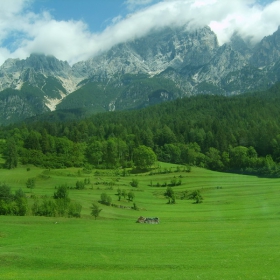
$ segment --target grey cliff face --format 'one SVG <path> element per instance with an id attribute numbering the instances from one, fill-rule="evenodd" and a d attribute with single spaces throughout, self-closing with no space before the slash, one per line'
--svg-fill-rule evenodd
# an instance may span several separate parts
<path id="1" fill-rule="evenodd" d="M 143 38 L 115 46 L 109 51 L 97 57 L 91 59 L 85 62 L 81 62 L 73 65 L 74 72 L 89 76 L 98 81 L 111 78 L 115 75 L 122 75 L 128 73 L 133 74 L 146 73 L 144 74 L 154 75 L 158 74 L 170 67 L 179 70 L 185 67 L 198 67 L 207 64 L 216 52 L 218 48 L 218 44 L 216 36 L 207 26 L 205 28 L 191 32 L 187 32 L 185 28 L 170 29 L 170 28 L 150 34 Z"/>
<path id="2" fill-rule="evenodd" d="M 250 60 L 251 63 L 257 67 L 268 67 L 275 64 L 279 60 L 280 56 L 280 26 L 277 31 L 273 34 L 264 38 L 263 39 L 259 44 L 255 47 L 254 52 Z"/>
<path id="3" fill-rule="evenodd" d="M 207 81 L 220 86 L 221 84 L 221 78 L 227 75 L 231 72 L 241 70 L 247 63 L 246 58 L 238 52 L 233 50 L 231 46 L 226 44 L 219 48 L 216 54 L 210 62 L 201 69 L 198 74 L 197 78 L 199 82 Z"/>
<path id="4" fill-rule="evenodd" d="M 247 40 L 243 39 L 239 34 L 235 33 L 234 33 L 228 43 L 232 48 L 233 50 L 238 52 L 242 55 L 248 59 L 252 56 L 253 51 L 253 47 L 251 43 Z"/>

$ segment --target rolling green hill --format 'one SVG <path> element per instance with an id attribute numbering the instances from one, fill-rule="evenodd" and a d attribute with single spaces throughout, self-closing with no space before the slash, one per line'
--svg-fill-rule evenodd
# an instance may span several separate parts
<path id="1" fill-rule="evenodd" d="M 280 225 L 279 214 L 279 179 L 269 179 L 215 172 L 193 167 L 190 173 L 178 171 L 181 166 L 160 163 L 161 169 L 167 168 L 171 173 L 157 174 L 158 169 L 153 170 L 153 175 L 145 173 L 123 177 L 112 170 L 97 170 L 90 174 L 83 173 L 81 169 L 45 170 L 30 166 L 30 172 L 25 167 L 14 170 L 0 170 L 1 177 L 5 177 L 6 183 L 11 186 L 13 191 L 21 187 L 27 195 L 31 206 L 33 202 L 31 195 L 41 199 L 45 196 L 52 196 L 56 186 L 65 183 L 70 186 L 69 197 L 83 205 L 82 218 L 42 217 L 27 216 L 23 217 L 0 216 L 0 239 L 1 279 L 170 279 L 277 279 L 280 269 L 278 264 L 279 242 L 278 229 Z M 119 201 L 116 194 L 118 188 L 135 191 L 134 201 L 139 209 L 138 211 L 126 208 L 120 208 L 98 204 L 103 209 L 96 221 L 90 214 L 90 207 L 93 202 L 97 204 L 102 192 L 110 195 L 114 204 L 129 207 L 134 204 L 123 198 Z M 181 178 L 183 184 L 173 188 L 176 195 L 176 204 L 168 204 L 164 194 L 166 187 L 156 187 L 156 183 L 164 184 L 174 178 Z M 181 199 L 183 192 L 200 189 L 204 199 L 202 204 L 193 204 L 192 200 Z M 141 215 L 145 217 L 159 217 L 160 224 L 139 224 L 135 221 Z M 76 180 L 89 178 L 91 182 L 83 191 L 74 189 Z M 36 177 L 36 186 L 31 192 L 24 186 L 28 177 Z M 136 178 L 139 182 L 138 188 L 132 188 L 129 183 Z M 105 182 L 114 182 L 109 189 Z"/>

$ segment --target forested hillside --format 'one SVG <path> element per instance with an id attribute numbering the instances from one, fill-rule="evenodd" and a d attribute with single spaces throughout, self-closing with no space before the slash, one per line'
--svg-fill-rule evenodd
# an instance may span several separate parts
<path id="1" fill-rule="evenodd" d="M 100 113 L 84 119 L 73 121 L 67 120 L 67 116 L 73 117 L 72 113 L 55 112 L 44 119 L 39 120 L 15 126 L 2 127 L 1 132 L 2 143 L 1 148 L 6 159 L 5 168 L 15 168 L 19 163 L 40 165 L 49 168 L 58 168 L 70 166 L 77 166 L 89 169 L 93 166 L 103 168 L 132 167 L 142 157 L 148 157 L 154 152 L 159 161 L 201 166 L 214 170 L 271 176 L 280 176 L 280 85 L 278 84 L 268 91 L 229 97 L 213 95 L 204 95 L 188 98 L 179 99 L 135 111 Z M 63 115 L 64 121 L 56 121 Z M 144 151 L 139 157 L 139 149 Z"/>

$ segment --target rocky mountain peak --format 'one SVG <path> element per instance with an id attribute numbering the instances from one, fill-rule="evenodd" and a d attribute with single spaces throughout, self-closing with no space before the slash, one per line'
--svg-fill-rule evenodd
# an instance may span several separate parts
<path id="1" fill-rule="evenodd" d="M 18 59 L 10 59 L 6 60 L 0 68 L 0 89 L 2 90 L 6 88 L 20 89 L 23 83 L 27 82 L 41 89 L 46 83 L 45 79 L 49 77 L 53 77 L 62 84 L 66 91 L 65 93 L 69 93 L 76 89 L 76 85 L 81 79 L 75 77 L 72 72 L 72 69 L 68 63 L 68 62 L 59 60 L 53 56 L 49 56 L 41 54 L 32 54 L 27 58 L 22 60 Z M 45 95 L 48 95 L 47 91 Z"/>
<path id="2" fill-rule="evenodd" d="M 133 40 L 133 41 L 120 44 L 114 47 L 110 50 L 100 55 L 85 62 L 81 62 L 73 65 L 73 71 L 80 75 L 88 75 L 97 81 L 101 81 L 112 78 L 116 75 L 128 73 L 135 74 L 144 73 L 152 76 L 161 73 L 170 67 L 178 70 L 187 67 L 198 67 L 209 63 L 219 46 L 216 36 L 208 26 L 190 31 L 185 27 L 169 28 L 171 27 L 155 31 L 142 38 Z"/>
<path id="3" fill-rule="evenodd" d="M 180 97 L 201 94 L 220 94 L 229 95 L 264 89 L 272 85 L 280 79 L 280 28 L 273 34 L 264 38 L 260 43 L 253 47 L 236 33 L 227 44 L 219 46 L 216 34 L 208 27 L 192 29 L 188 26 L 177 27 L 173 26 L 152 31 L 144 37 L 116 45 L 109 50 L 86 61 L 78 62 L 71 67 L 67 62 L 61 61 L 54 57 L 40 54 L 33 54 L 24 60 L 14 59 L 8 59 L 0 68 L 0 90 L 15 89 L 12 93 L 14 97 L 9 99 L 9 91 L 2 95 L 4 106 L 17 107 L 15 100 L 20 100 L 24 106 L 32 99 L 34 111 L 39 105 L 50 110 L 88 107 L 91 112 L 128 109 L 138 108 Z"/>
<path id="4" fill-rule="evenodd" d="M 48 56 L 41 54 L 31 54 L 26 60 L 22 60 L 22 65 L 23 69 L 31 68 L 35 71 L 41 73 L 45 75 L 59 75 L 67 77 L 69 73 L 70 71 L 71 73 L 71 68 L 68 62 L 59 60 L 53 56 Z"/>

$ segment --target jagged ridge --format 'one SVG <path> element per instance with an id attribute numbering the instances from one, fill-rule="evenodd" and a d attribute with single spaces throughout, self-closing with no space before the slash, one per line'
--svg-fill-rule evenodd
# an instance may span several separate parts
<path id="1" fill-rule="evenodd" d="M 146 37 L 118 45 L 100 55 L 89 60 L 77 63 L 71 67 L 67 62 L 60 61 L 54 57 L 40 54 L 33 54 L 25 60 L 9 59 L 0 67 L 0 103 L 3 112 L 0 116 L 0 123 L 6 123 L 10 120 L 15 121 L 38 113 L 36 108 L 40 108 L 40 113 L 57 108 L 65 109 L 83 107 L 88 108 L 91 112 L 130 109 L 137 108 L 184 96 L 199 94 L 218 94 L 229 95 L 267 88 L 280 80 L 280 28 L 271 36 L 265 37 L 260 43 L 253 47 L 248 44 L 235 33 L 230 43 L 219 46 L 216 35 L 207 27 L 191 31 L 185 26 L 178 28 L 168 28 L 148 34 Z M 14 89 L 10 99 L 7 89 Z M 21 110 L 22 106 L 31 109 Z"/>

